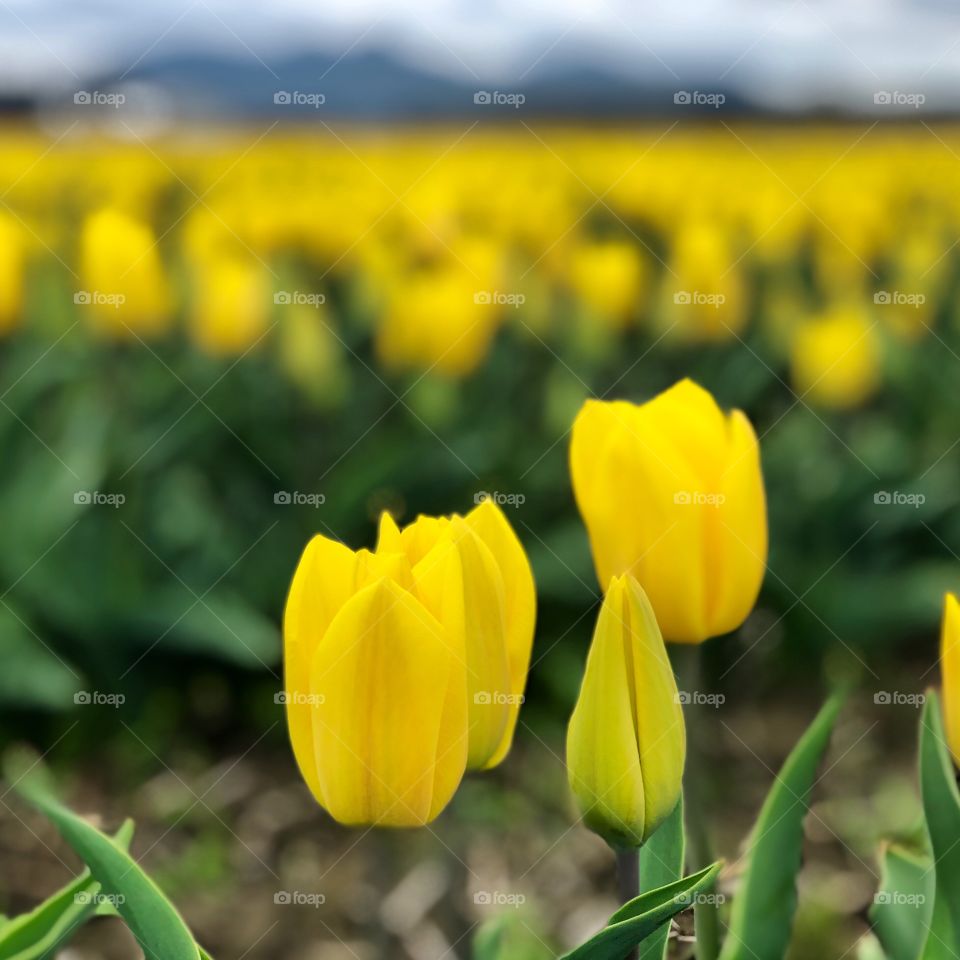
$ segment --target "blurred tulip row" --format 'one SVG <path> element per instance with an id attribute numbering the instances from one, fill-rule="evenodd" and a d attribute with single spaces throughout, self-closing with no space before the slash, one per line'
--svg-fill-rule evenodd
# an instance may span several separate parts
<path id="1" fill-rule="evenodd" d="M 633 131 L 554 128 L 410 130 L 391 134 L 236 130 L 157 143 L 103 141 L 69 134 L 55 140 L 8 129 L 0 166 L 0 328 L 9 331 L 30 319 L 37 269 L 60 271 L 72 303 L 62 312 L 61 327 L 80 316 L 103 337 L 151 339 L 180 326 L 204 352 L 232 357 L 276 342 L 283 367 L 307 389 L 320 378 L 335 382 L 354 330 L 369 332 L 382 367 L 459 378 L 477 369 L 504 328 L 537 341 L 574 340 L 582 350 L 613 350 L 629 329 L 665 345 L 736 338 L 762 323 L 773 354 L 785 359 L 796 391 L 825 407 L 855 407 L 881 388 L 886 356 L 951 320 L 960 221 L 953 131 L 869 128 L 650 127 Z"/>

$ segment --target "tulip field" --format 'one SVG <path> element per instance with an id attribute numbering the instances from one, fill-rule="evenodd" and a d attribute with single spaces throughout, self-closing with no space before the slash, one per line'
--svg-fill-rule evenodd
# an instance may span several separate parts
<path id="1" fill-rule="evenodd" d="M 680 122 L 592 125 L 525 120 L 512 124 L 196 126 L 167 136 L 9 125 L 0 130 L 0 511 L 6 530 L 0 546 L 0 960 L 258 960 L 620 960 L 937 960 L 960 955 L 960 791 L 960 499 L 960 287 L 960 129 L 950 124 Z"/>

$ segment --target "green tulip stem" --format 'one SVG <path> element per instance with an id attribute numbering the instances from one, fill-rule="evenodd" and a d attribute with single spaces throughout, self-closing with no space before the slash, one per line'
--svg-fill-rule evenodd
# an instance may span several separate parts
<path id="1" fill-rule="evenodd" d="M 637 897 L 640 892 L 639 861 L 639 848 L 617 848 L 615 850 L 617 869 L 618 893 L 620 901 L 623 905 Z M 633 950 L 625 956 L 625 960 L 636 960 L 639 951 Z"/>
<path id="2" fill-rule="evenodd" d="M 680 692 L 688 695 L 684 710 L 687 733 L 687 755 L 684 779 L 684 795 L 688 868 L 695 871 L 715 861 L 705 817 L 705 791 L 707 780 L 707 771 L 701 746 L 704 726 L 703 708 L 695 695 L 702 692 L 701 644 L 691 645 L 674 645 L 671 649 L 672 658 L 677 669 Z M 719 954 L 720 936 L 718 907 L 713 899 L 699 898 L 694 904 L 694 918 L 697 960 L 716 960 Z"/>

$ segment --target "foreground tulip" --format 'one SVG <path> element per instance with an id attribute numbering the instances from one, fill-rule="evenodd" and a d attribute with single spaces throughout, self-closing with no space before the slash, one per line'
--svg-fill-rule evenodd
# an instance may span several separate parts
<path id="1" fill-rule="evenodd" d="M 567 740 L 567 766 L 571 787 L 586 824 L 616 848 L 640 846 L 672 811 L 679 800 L 685 756 L 685 728 L 675 680 L 653 609 L 642 589 L 631 576 L 613 578 L 604 598 L 588 657 L 580 694 L 569 725 Z"/>
<path id="2" fill-rule="evenodd" d="M 943 702 L 944 724 L 948 744 L 955 763 L 960 767 L 960 603 L 955 595 L 949 593 L 945 595 L 941 633 L 941 649 L 940 653 L 943 691 Z"/>
<path id="3" fill-rule="evenodd" d="M 752 609 L 762 580 L 767 554 L 767 532 L 764 490 L 756 436 L 747 418 L 738 410 L 724 415 L 709 392 L 685 379 L 647 403 L 587 401 L 574 422 L 571 445 L 571 471 L 576 500 L 587 528 L 599 581 L 604 586 L 615 576 L 630 572 L 647 592 L 666 640 L 693 643 L 737 629 Z"/>
<path id="4" fill-rule="evenodd" d="M 320 535 L 307 546 L 291 585 L 284 622 L 287 717 L 295 757 L 307 783 L 319 803 L 341 823 L 413 826 L 431 821 L 450 800 L 465 770 L 495 766 L 508 751 L 522 695 L 533 632 L 533 583 L 522 547 L 499 509 L 487 501 L 466 517 L 422 518 L 401 531 L 386 513 L 382 515 L 378 549 L 356 551 Z"/>

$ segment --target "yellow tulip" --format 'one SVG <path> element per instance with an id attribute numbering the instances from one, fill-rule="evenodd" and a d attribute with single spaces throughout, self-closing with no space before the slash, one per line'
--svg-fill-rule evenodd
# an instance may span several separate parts
<path id="1" fill-rule="evenodd" d="M 491 768 L 508 752 L 522 696 L 533 633 L 534 606 L 533 583 L 522 547 L 496 505 L 484 503 L 466 517 L 421 518 L 401 531 L 387 513 L 382 516 L 377 549 L 356 551 L 320 535 L 307 546 L 293 579 L 284 618 L 285 674 L 288 725 L 296 761 L 316 800 L 340 823 L 415 826 L 432 821 L 450 800 L 467 768 Z"/>
<path id="2" fill-rule="evenodd" d="M 82 302 L 88 303 L 100 331 L 116 335 L 155 334 L 167 329 L 171 318 L 171 296 L 167 279 L 158 251 L 156 236 L 148 225 L 115 208 L 106 208 L 89 216 L 83 226 L 80 240 L 81 254 Z"/>
<path id="3" fill-rule="evenodd" d="M 587 400 L 573 424 L 570 459 L 576 501 L 588 531 L 597 575 L 603 589 L 615 577 L 629 572 L 640 582 L 649 597 L 664 635 L 669 641 L 694 643 L 737 629 L 753 608 L 763 576 L 768 549 L 765 498 L 757 438 L 748 419 L 737 409 L 725 416 L 707 390 L 686 379 L 644 404 Z"/>
<path id="4" fill-rule="evenodd" d="M 940 653 L 943 689 L 943 703 L 944 723 L 947 742 L 955 763 L 960 767 L 960 604 L 955 594 L 945 594 L 941 633 L 941 649 Z"/>
<path id="5" fill-rule="evenodd" d="M 218 254 L 199 264 L 198 290 L 191 318 L 193 339 L 204 350 L 213 355 L 238 355 L 254 348 L 264 337 L 268 329 L 268 309 L 270 292 L 267 275 L 263 266 L 250 257 L 227 254 Z"/>
<path id="6" fill-rule="evenodd" d="M 675 680 L 654 612 L 644 591 L 630 575 L 614 578 L 604 599 L 589 652 L 579 697 L 570 721 L 567 738 L 567 765 L 570 784 L 586 824 L 615 847 L 636 847 L 643 843 L 672 811 L 680 797 L 686 746 L 684 722 Z"/>
<path id="7" fill-rule="evenodd" d="M 625 327 L 638 312 L 646 278 L 645 264 L 640 255 L 638 243 L 623 241 L 582 243 L 573 251 L 570 267 L 570 283 L 575 293 L 592 315 L 615 330 Z"/>
<path id="8" fill-rule="evenodd" d="M 804 398 L 820 406 L 833 409 L 849 409 L 861 405 L 875 392 L 880 380 L 878 348 L 872 324 L 859 310 L 852 308 L 839 310 L 800 325 L 794 334 L 791 352 L 791 366 L 794 389 Z"/>
<path id="9" fill-rule="evenodd" d="M 23 232 L 12 216 L 2 215 L 0 219 L 0 333 L 6 333 L 18 325 L 23 307 L 24 279 L 24 253 Z"/>

